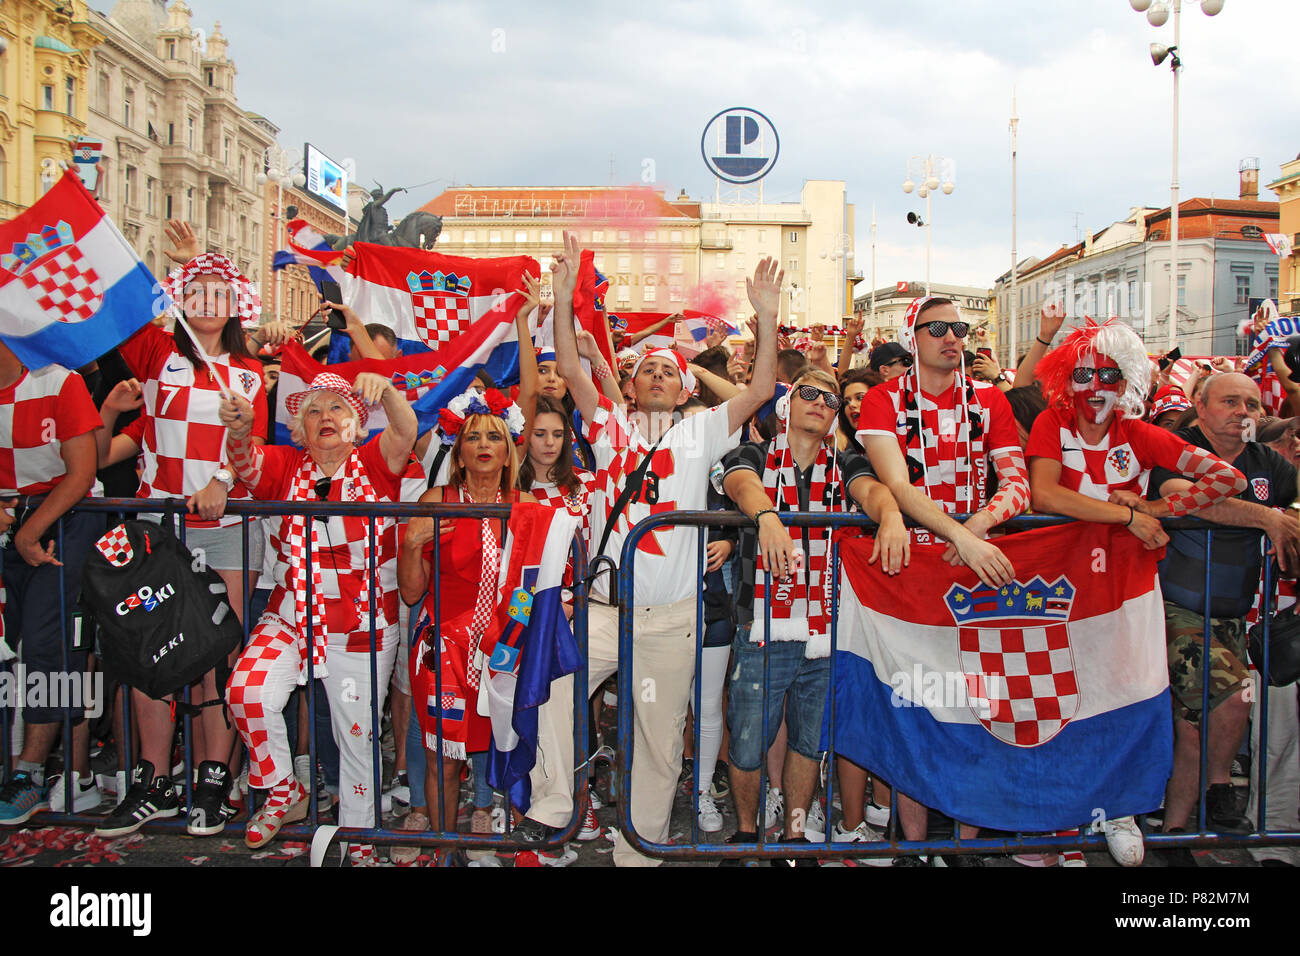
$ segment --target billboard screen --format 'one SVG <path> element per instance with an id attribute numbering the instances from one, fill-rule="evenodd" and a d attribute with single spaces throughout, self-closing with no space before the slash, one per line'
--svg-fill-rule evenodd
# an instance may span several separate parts
<path id="1" fill-rule="evenodd" d="M 311 194 L 334 206 L 346 215 L 347 209 L 347 174 L 343 167 L 326 156 L 310 143 L 306 143 L 304 150 L 304 164 L 306 180 L 306 190 Z"/>

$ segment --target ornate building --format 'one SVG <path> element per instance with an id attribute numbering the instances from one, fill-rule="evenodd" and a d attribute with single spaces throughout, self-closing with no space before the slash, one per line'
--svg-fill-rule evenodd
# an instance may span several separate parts
<path id="1" fill-rule="evenodd" d="M 0 4 L 0 161 L 0 221 L 8 220 L 32 204 L 59 175 L 59 163 L 72 163 L 72 140 L 87 132 L 87 79 L 92 50 L 103 37 L 90 18 L 84 0 L 10 0 Z"/>

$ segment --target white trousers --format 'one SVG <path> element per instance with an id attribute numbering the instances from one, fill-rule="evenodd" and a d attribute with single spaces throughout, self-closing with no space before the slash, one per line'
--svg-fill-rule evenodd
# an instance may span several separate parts
<path id="1" fill-rule="evenodd" d="M 1261 766 L 1267 765 L 1267 817 L 1265 824 L 1268 829 L 1293 831 L 1300 827 L 1300 696 L 1300 686 L 1293 684 L 1283 687 L 1265 687 L 1268 697 L 1268 754 L 1260 754 L 1260 695 L 1256 695 L 1251 714 L 1251 783 L 1249 800 L 1245 813 L 1253 821 L 1258 822 L 1259 771 Z M 1249 850 L 1254 859 L 1278 859 L 1300 866 L 1300 847 L 1293 846 L 1256 847 Z M 1261 688 L 1260 674 L 1252 671 L 1255 687 Z"/>

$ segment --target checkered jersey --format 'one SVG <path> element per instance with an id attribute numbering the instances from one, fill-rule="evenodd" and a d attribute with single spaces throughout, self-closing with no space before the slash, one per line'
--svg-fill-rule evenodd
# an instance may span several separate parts
<path id="1" fill-rule="evenodd" d="M 1187 444 L 1172 433 L 1142 421 L 1116 416 L 1107 432 L 1096 445 L 1088 445 L 1077 432 L 1067 414 L 1053 407 L 1040 414 L 1035 423 L 1026 450 L 1027 457 L 1045 457 L 1061 462 L 1060 486 L 1104 502 L 1115 491 L 1129 491 L 1145 496 L 1153 467 L 1174 468 Z"/>
<path id="2" fill-rule="evenodd" d="M 347 650 L 366 653 L 369 647 L 369 626 L 359 613 L 370 577 L 368 525 L 366 517 L 334 517 L 318 522 L 317 540 L 321 547 L 312 551 L 313 576 L 319 572 L 324 594 L 326 629 L 333 636 L 347 635 Z M 380 610 L 374 626 L 381 637 L 383 628 L 397 622 L 398 606 L 395 521 L 375 520 L 376 600 Z M 251 491 L 254 497 L 265 500 L 289 500 L 291 487 L 307 452 L 291 446 L 262 446 L 262 481 Z M 296 625 L 295 596 L 288 577 L 291 547 L 288 517 L 271 521 L 270 543 L 277 558 L 272 577 L 275 587 L 266 607 L 291 625 Z M 400 501 L 402 474 L 392 474 L 379 448 L 378 435 L 359 448 L 360 463 L 380 501 Z M 332 482 L 326 499 L 333 502 L 359 500 L 359 492 L 338 473 Z M 311 482 L 325 477 L 318 467 L 312 470 Z"/>
<path id="3" fill-rule="evenodd" d="M 534 481 L 529 490 L 539 502 L 554 508 L 563 508 L 582 519 L 582 533 L 584 543 L 589 550 L 593 543 L 590 536 L 590 497 L 597 477 L 594 473 L 575 468 L 575 475 L 579 479 L 581 487 L 576 493 L 566 494 L 553 483 Z"/>
<path id="4" fill-rule="evenodd" d="M 640 487 L 619 516 L 603 553 L 617 564 L 627 532 L 645 517 L 674 510 L 707 510 L 710 468 L 739 442 L 740 430 L 729 434 L 726 404 L 676 423 L 661 438 Z M 606 524 L 626 480 L 652 446 L 618 406 L 602 395 L 585 435 L 591 445 L 598 466 L 590 497 L 592 549 L 600 542 Z M 669 604 L 697 594 L 700 580 L 696 566 L 697 528 L 664 528 L 645 535 L 638 544 L 634 604 L 643 606 Z M 608 600 L 610 574 L 603 573 L 593 581 L 593 592 L 599 600 Z"/>
<path id="5" fill-rule="evenodd" d="M 908 426 L 903 389 L 904 381 L 914 381 L 913 373 L 869 389 L 861 407 L 856 436 L 861 444 L 869 436 L 886 435 L 896 437 L 906 460 L 911 485 L 924 488 L 932 499 L 949 514 L 973 512 L 983 506 L 987 491 L 990 459 L 1004 452 L 1021 452 L 1012 411 L 1001 391 L 993 384 L 967 380 L 963 389 L 974 399 L 966 403 L 966 411 L 958 407 L 958 390 L 952 387 L 939 396 L 917 390 L 920 419 L 919 431 Z M 984 452 L 971 462 L 970 448 L 982 445 Z"/>
<path id="6" fill-rule="evenodd" d="M 206 367 L 197 370 L 176 351 L 171 335 L 148 324 L 119 348 L 123 357 L 143 387 L 144 402 L 141 419 L 145 421 L 141 445 L 142 468 L 139 498 L 188 497 L 207 485 L 226 461 L 226 430 L 217 416 L 222 392 Z M 255 417 L 253 435 L 267 435 L 267 408 L 258 361 L 226 355 L 212 359 L 225 384 L 252 403 Z M 237 525 L 240 518 L 229 515 L 211 523 L 190 516 L 186 521 L 192 528 Z M 250 493 L 237 481 L 228 499 L 247 499 Z"/>
<path id="7" fill-rule="evenodd" d="M 12 385 L 0 392 L 0 497 L 41 494 L 50 491 L 60 483 L 66 472 L 61 450 L 62 442 L 101 427 L 101 420 L 80 375 L 58 365 L 51 365 L 35 371 L 28 370 Z"/>

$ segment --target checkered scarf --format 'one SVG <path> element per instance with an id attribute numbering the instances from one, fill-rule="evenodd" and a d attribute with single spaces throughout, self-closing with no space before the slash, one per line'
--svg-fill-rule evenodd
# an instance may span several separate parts
<path id="1" fill-rule="evenodd" d="M 236 314 L 244 327 L 257 326 L 261 312 L 261 301 L 254 284 L 244 276 L 229 258 L 218 253 L 204 253 L 192 259 L 179 269 L 173 270 L 163 282 L 164 290 L 174 302 L 173 310 L 180 310 L 185 300 L 185 289 L 198 276 L 208 274 L 219 275 L 229 283 L 236 302 Z"/>
<path id="2" fill-rule="evenodd" d="M 326 633 L 325 595 L 321 570 L 318 522 L 302 514 L 286 517 L 288 525 L 286 541 L 289 547 L 289 569 L 287 584 L 294 594 L 296 626 L 299 634 L 300 676 L 306 678 L 308 646 L 310 648 L 315 677 L 326 676 Z M 354 448 L 342 470 L 335 475 L 335 480 L 342 479 L 349 490 L 348 500 L 375 503 L 379 499 L 361 463 L 358 451 Z M 290 488 L 290 501 L 317 501 L 312 478 L 316 462 L 306 454 Z M 312 560 L 312 606 L 310 611 L 311 637 L 309 642 L 306 574 L 309 524 Z M 370 610 L 368 586 L 360 589 L 359 628 L 368 626 Z"/>
<path id="3" fill-rule="evenodd" d="M 751 642 L 762 643 L 764 639 L 765 602 L 771 606 L 771 641 L 806 641 L 805 658 L 828 658 L 830 651 L 828 596 L 826 589 L 830 528 L 808 528 L 807 533 L 808 549 L 802 574 L 795 572 L 788 583 L 772 582 L 773 595 L 769 602 L 761 549 L 755 548 L 756 570 L 754 578 L 754 622 L 750 634 Z M 788 441 L 788 432 L 783 430 L 771 443 L 763 472 L 764 489 L 780 513 L 799 511 L 799 496 L 793 457 Z M 830 512 L 842 511 L 842 496 L 836 460 L 825 441 L 819 447 L 809 480 L 809 510 L 823 510 L 823 502 L 830 500 Z"/>
<path id="4" fill-rule="evenodd" d="M 941 476 L 941 460 L 937 442 L 938 426 L 938 411 L 922 413 L 919 401 L 919 377 L 914 366 L 900 381 L 899 394 L 900 406 L 896 426 L 898 435 L 903 440 L 911 484 L 922 483 L 927 495 L 949 514 L 970 513 L 982 506 L 987 479 L 986 456 L 987 412 L 976 397 L 974 383 L 959 370 L 953 385 L 957 417 L 957 432 L 954 438 L 954 481 L 948 485 Z M 933 416 L 933 421 L 924 421 L 926 415 Z M 926 435 L 931 436 L 931 445 L 926 443 Z"/>
<path id="5" fill-rule="evenodd" d="M 470 691 L 478 691 L 482 664 L 478 660 L 481 642 L 485 632 L 491 624 L 496 610 L 501 552 L 501 547 L 493 529 L 494 519 L 482 518 L 479 523 L 482 548 L 480 583 L 470 627 L 470 638 L 466 678 Z M 457 489 L 461 501 L 471 501 L 462 489 Z M 499 488 L 494 502 L 500 504 L 503 499 Z"/>

